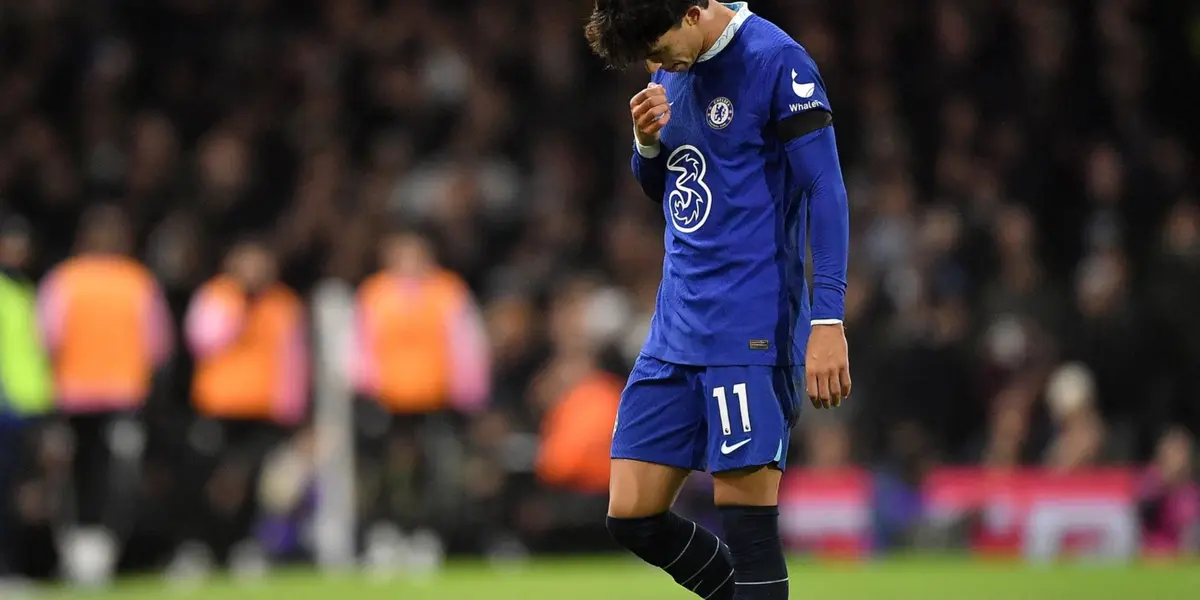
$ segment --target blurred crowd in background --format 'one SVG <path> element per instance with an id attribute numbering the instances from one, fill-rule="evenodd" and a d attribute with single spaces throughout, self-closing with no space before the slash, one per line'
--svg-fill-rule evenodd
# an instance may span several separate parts
<path id="1" fill-rule="evenodd" d="M 224 562 L 251 536 L 275 556 L 303 556 L 305 532 L 292 519 L 315 500 L 306 480 L 312 469 L 315 348 L 311 293 L 326 281 L 356 286 L 353 342 L 343 361 L 354 391 L 360 522 L 431 528 L 452 551 L 602 547 L 608 441 L 623 380 L 644 339 L 661 271 L 663 217 L 626 172 L 631 146 L 628 101 L 647 74 L 606 72 L 589 56 L 580 31 L 588 1 L 348 0 L 0 0 L 0 545 L 0 572 L 51 573 L 66 546 L 119 549 L 125 568 L 160 566 L 196 544 Z M 852 208 L 852 261 L 846 318 L 856 395 L 838 411 L 804 418 L 790 465 L 864 465 L 911 484 L 937 464 L 1038 465 L 1069 471 L 1101 464 L 1148 464 L 1145 519 L 1162 519 L 1157 501 L 1197 502 L 1190 459 L 1200 422 L 1200 119 L 1200 12 L 1186 2 L 1137 0 L 1015 1 L 761 0 L 750 9 L 782 25 L 814 55 L 828 84 Z"/>

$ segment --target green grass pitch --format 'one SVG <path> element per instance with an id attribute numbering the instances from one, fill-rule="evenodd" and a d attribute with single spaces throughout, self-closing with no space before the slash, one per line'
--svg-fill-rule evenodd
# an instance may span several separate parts
<path id="1" fill-rule="evenodd" d="M 37 595 L 39 600 L 392 600 L 686 600 L 695 597 L 674 586 L 664 575 L 631 561 L 598 559 L 590 561 L 534 562 L 516 569 L 498 570 L 478 565 L 457 564 L 423 581 L 401 577 L 384 582 L 358 575 L 328 576 L 294 572 L 251 583 L 219 582 L 188 590 L 167 588 L 157 579 L 126 582 L 111 591 L 100 593 L 53 592 Z M 1200 600 L 1200 562 L 1125 567 L 1077 566 L 1030 567 L 1007 563 L 987 563 L 963 560 L 906 560 L 857 565 L 802 563 L 792 565 L 792 598 L 837 600 Z"/>

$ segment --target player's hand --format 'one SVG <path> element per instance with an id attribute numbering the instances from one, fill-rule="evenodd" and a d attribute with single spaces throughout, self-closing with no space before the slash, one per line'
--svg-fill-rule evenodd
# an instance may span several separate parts
<path id="1" fill-rule="evenodd" d="M 851 381 L 849 372 L 848 349 L 843 325 L 813 325 L 808 342 L 805 365 L 807 384 L 807 395 L 815 408 L 831 408 L 839 406 L 843 400 L 849 396 L 851 389 Z"/>
<path id="2" fill-rule="evenodd" d="M 644 146 L 653 146 L 659 142 L 661 129 L 670 121 L 670 106 L 664 89 L 661 85 L 651 82 L 648 86 L 633 97 L 630 102 L 631 113 L 638 142 Z"/>

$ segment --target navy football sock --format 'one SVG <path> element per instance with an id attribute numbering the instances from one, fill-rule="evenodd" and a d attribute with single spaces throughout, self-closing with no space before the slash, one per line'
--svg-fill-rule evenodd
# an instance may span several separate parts
<path id="1" fill-rule="evenodd" d="M 778 507 L 726 506 L 720 507 L 725 533 L 725 539 L 730 550 L 735 572 L 735 588 L 733 598 L 737 600 L 787 600 L 789 591 L 787 567 L 778 526 Z"/>
<path id="2" fill-rule="evenodd" d="M 607 528 L 616 541 L 646 562 L 665 571 L 679 584 L 702 598 L 710 600 L 733 600 L 733 570 L 728 548 L 713 534 L 695 523 L 670 512 L 643 518 L 625 519 L 607 517 Z"/>

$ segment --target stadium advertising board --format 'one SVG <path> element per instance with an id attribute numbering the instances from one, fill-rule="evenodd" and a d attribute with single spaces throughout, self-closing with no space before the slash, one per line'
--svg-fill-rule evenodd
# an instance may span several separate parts
<path id="1" fill-rule="evenodd" d="M 970 468 L 938 469 L 927 476 L 920 492 L 922 531 L 943 532 L 943 540 L 957 532 L 966 546 L 981 554 L 1043 560 L 1066 556 L 1126 561 L 1138 552 L 1140 534 L 1136 509 L 1136 476 L 1132 470 L 1110 469 L 1076 473 L 1058 473 L 1039 470 L 993 471 Z M 875 544 L 876 498 L 872 473 L 859 469 L 824 471 L 790 470 L 782 487 L 780 504 L 785 540 L 793 550 L 824 557 L 849 558 L 866 556 Z"/>

